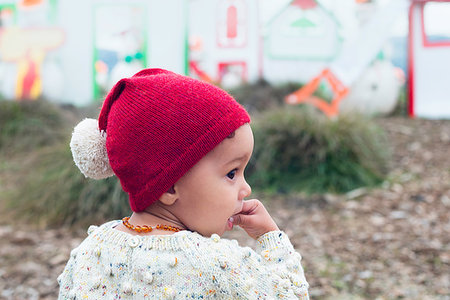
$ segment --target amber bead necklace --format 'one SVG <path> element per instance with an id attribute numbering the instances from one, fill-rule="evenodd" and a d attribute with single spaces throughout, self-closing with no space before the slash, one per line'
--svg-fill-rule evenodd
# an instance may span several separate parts
<path id="1" fill-rule="evenodd" d="M 123 225 L 129 229 L 135 231 L 139 233 L 146 233 L 150 232 L 155 229 L 163 230 L 168 231 L 178 232 L 182 230 L 181 228 L 176 227 L 168 225 L 163 225 L 159 224 L 154 227 L 146 225 L 141 225 L 143 226 L 136 225 L 136 226 L 129 223 L 129 221 L 130 217 L 124 217 L 122 220 Z"/>

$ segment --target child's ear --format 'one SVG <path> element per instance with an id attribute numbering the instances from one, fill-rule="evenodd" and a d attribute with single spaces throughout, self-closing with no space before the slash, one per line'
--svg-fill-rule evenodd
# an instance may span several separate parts
<path id="1" fill-rule="evenodd" d="M 178 195 L 175 190 L 174 186 L 172 186 L 168 191 L 161 195 L 161 196 L 159 200 L 162 203 L 169 206 L 169 205 L 173 205 L 177 200 L 178 199 Z"/>

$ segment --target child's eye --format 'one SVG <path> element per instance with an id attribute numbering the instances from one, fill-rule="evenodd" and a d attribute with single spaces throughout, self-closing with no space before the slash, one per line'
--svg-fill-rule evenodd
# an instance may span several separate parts
<path id="1" fill-rule="evenodd" d="M 234 179 L 235 175 L 236 175 L 237 169 L 233 169 L 235 170 L 230 171 L 227 175 L 228 178 L 233 179 Z"/>

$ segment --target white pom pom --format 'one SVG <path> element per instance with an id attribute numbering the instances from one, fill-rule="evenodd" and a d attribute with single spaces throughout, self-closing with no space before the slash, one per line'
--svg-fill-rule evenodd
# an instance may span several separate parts
<path id="1" fill-rule="evenodd" d="M 70 145 L 74 161 L 77 166 L 85 176 L 95 179 L 101 179 L 109 177 L 114 174 L 109 163 L 106 147 L 106 132 L 100 132 L 98 128 L 98 121 L 94 119 L 83 119 L 74 129 Z"/>

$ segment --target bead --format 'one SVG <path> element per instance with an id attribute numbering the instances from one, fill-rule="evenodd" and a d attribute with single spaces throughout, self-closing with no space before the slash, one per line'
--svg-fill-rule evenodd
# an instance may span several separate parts
<path id="1" fill-rule="evenodd" d="M 211 237 L 212 240 L 217 243 L 218 241 L 219 243 L 220 238 L 221 237 L 217 234 L 212 234 Z"/>
<path id="2" fill-rule="evenodd" d="M 92 288 L 97 289 L 99 288 L 102 280 L 101 276 L 96 276 L 98 277 L 93 278 L 91 284 Z"/>
<path id="3" fill-rule="evenodd" d="M 290 278 L 291 278 L 291 282 L 294 286 L 298 286 L 302 284 L 301 283 L 302 281 L 300 276 L 296 275 L 291 275 Z"/>
<path id="4" fill-rule="evenodd" d="M 98 247 L 96 247 L 93 251 L 93 252 L 96 257 L 100 257 L 101 255 L 101 249 Z"/>
<path id="5" fill-rule="evenodd" d="M 88 235 L 91 235 L 98 227 L 99 226 L 91 225 L 88 229 L 87 231 Z"/>
<path id="6" fill-rule="evenodd" d="M 291 258 L 287 260 L 286 264 L 288 269 L 292 271 L 298 270 L 299 268 L 298 264 L 298 260 Z"/>
<path id="7" fill-rule="evenodd" d="M 137 247 L 140 243 L 140 240 L 138 236 L 133 236 L 132 238 L 128 239 L 128 245 L 133 248 Z"/>
<path id="8" fill-rule="evenodd" d="M 291 282 L 287 279 L 281 279 L 279 284 L 280 286 L 281 287 L 285 289 L 287 289 L 291 286 Z"/>
<path id="9" fill-rule="evenodd" d="M 151 284 L 153 281 L 153 276 L 151 272 L 147 272 L 143 275 L 143 279 L 147 284 Z"/>
<path id="10" fill-rule="evenodd" d="M 129 223 L 129 217 L 124 217 L 122 220 L 123 225 L 129 229 L 135 231 L 139 233 L 143 232 L 145 233 L 153 231 L 153 227 L 146 225 L 136 225 L 136 226 Z M 180 228 L 167 225 L 163 225 L 159 224 L 154 227 L 157 229 L 178 232 L 182 230 Z"/>
<path id="11" fill-rule="evenodd" d="M 114 276 L 113 268 L 110 266 L 106 268 L 105 274 L 108 276 Z"/>
<path id="12" fill-rule="evenodd" d="M 268 250 L 263 250 L 261 254 L 263 258 L 269 261 L 271 260 L 270 251 Z"/>
<path id="13" fill-rule="evenodd" d="M 74 258 L 75 258 L 78 252 L 78 248 L 75 248 L 71 251 L 70 256 Z"/>
<path id="14" fill-rule="evenodd" d="M 247 247 L 246 246 L 243 250 L 243 256 L 244 258 L 248 258 L 251 257 L 252 253 L 252 252 L 251 248 Z"/>
<path id="15" fill-rule="evenodd" d="M 126 282 L 126 284 L 125 282 L 122 288 L 122 292 L 126 294 L 131 294 L 132 292 L 132 286 L 130 282 Z"/>
<path id="16" fill-rule="evenodd" d="M 169 264 L 171 267 L 175 267 L 177 265 L 178 261 L 177 257 L 174 256 L 170 258 Z"/>
<path id="17" fill-rule="evenodd" d="M 244 286 L 244 287 L 247 291 L 253 288 L 255 284 L 255 282 L 253 278 L 250 278 L 246 280 Z"/>
<path id="18" fill-rule="evenodd" d="M 225 269 L 227 266 L 227 262 L 224 258 L 220 258 L 218 259 L 220 267 L 223 269 Z"/>
<path id="19" fill-rule="evenodd" d="M 168 299 L 173 299 L 175 296 L 175 292 L 172 287 L 168 286 L 167 285 L 164 289 L 164 293 L 163 291 L 164 296 Z"/>

